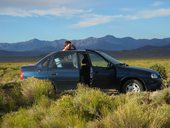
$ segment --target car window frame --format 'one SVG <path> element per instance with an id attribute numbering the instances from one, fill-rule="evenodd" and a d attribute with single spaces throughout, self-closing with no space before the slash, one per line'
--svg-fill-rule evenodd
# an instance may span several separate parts
<path id="1" fill-rule="evenodd" d="M 78 59 L 78 55 L 76 51 L 60 51 L 52 55 L 49 65 L 49 69 L 58 69 L 63 70 L 61 69 L 66 70 L 79 70 L 79 64 Z M 67 68 L 69 69 L 65 68 L 52 68 L 50 65 L 53 63 L 54 59 L 57 55 L 57 54 L 61 54 L 59 53 L 67 53 L 69 56 L 69 52 L 71 55 L 71 53 L 76 54 L 77 66 L 77 68 L 69 68 L 71 69 Z"/>
<path id="2" fill-rule="evenodd" d="M 41 67 L 44 68 L 49 68 L 50 60 L 51 62 L 51 57 L 49 56 L 45 58 L 41 63 Z M 49 61 L 47 65 L 48 66 L 43 66 L 43 64 L 47 61 Z"/>
<path id="3" fill-rule="evenodd" d="M 35 64 L 37 68 L 44 68 L 49 68 L 50 60 L 51 62 L 51 56 L 53 55 L 48 55 L 44 57 Z M 43 65 L 43 64 L 48 58 L 49 60 L 49 62 L 47 66 L 45 67 Z"/>
<path id="4" fill-rule="evenodd" d="M 91 51 L 87 51 L 89 60 L 90 60 L 90 63 L 92 67 L 105 68 L 110 68 L 110 66 L 105 67 L 93 66 L 92 63 L 90 55 L 90 53 L 97 55 L 102 58 L 104 59 L 102 60 L 105 60 L 108 64 L 109 66 L 111 63 L 111 62 L 101 55 L 99 53 Z"/>

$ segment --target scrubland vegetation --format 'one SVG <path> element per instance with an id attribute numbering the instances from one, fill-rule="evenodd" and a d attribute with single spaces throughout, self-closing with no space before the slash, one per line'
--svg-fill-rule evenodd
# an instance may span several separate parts
<path id="1" fill-rule="evenodd" d="M 19 81 L 19 69 L 20 65 L 29 64 L 27 63 L 0 63 L 0 127 L 5 128 L 54 128 L 59 127 L 63 128 L 67 127 L 88 128 L 152 128 L 170 128 L 170 88 L 165 87 L 163 90 L 153 92 L 131 93 L 127 94 L 111 95 L 111 96 L 95 88 L 90 88 L 85 85 L 79 84 L 77 89 L 74 91 L 67 91 L 60 94 L 56 94 L 50 81 L 46 80 L 38 80 L 34 78 L 30 78 L 24 81 Z M 167 72 L 167 77 L 169 78 L 165 81 L 165 85 L 169 81 L 170 75 L 170 60 L 123 60 L 126 64 L 145 67 L 150 67 L 157 64 L 164 66 Z"/>

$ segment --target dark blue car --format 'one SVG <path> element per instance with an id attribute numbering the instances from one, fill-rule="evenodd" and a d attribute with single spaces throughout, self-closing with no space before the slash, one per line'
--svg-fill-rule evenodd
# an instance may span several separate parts
<path id="1" fill-rule="evenodd" d="M 51 80 L 55 87 L 57 91 L 61 91 L 71 89 L 75 89 L 78 82 L 79 83 L 83 83 L 87 84 L 91 87 L 95 87 L 103 89 L 116 89 L 122 92 L 138 92 L 146 90 L 155 90 L 160 89 L 162 85 L 162 81 L 161 77 L 159 73 L 153 70 L 137 67 L 129 66 L 115 59 L 109 55 L 105 53 L 100 51 L 90 50 L 74 50 L 70 51 L 62 51 L 51 53 L 42 59 L 34 65 L 22 66 L 20 71 L 21 79 L 25 79 L 29 77 L 34 77 L 40 79 L 47 79 Z"/>

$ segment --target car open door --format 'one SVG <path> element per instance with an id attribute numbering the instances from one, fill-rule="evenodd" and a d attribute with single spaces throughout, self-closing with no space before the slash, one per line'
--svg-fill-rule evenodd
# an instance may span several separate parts
<path id="1" fill-rule="evenodd" d="M 59 52 L 54 55 L 50 63 L 49 70 L 49 79 L 52 80 L 55 85 L 55 87 L 57 91 L 61 91 L 71 89 L 75 89 L 79 80 L 79 69 L 77 61 L 77 53 L 74 51 L 67 51 L 63 52 Z"/>
<path id="2" fill-rule="evenodd" d="M 89 51 L 89 56 L 91 63 L 91 67 L 92 65 L 91 70 L 92 70 L 91 72 L 93 75 L 92 82 L 92 86 L 101 88 L 103 89 L 114 88 L 114 84 L 116 80 L 116 73 L 114 68 L 112 67 L 110 67 L 110 62 L 108 61 L 100 55 L 95 52 Z"/>

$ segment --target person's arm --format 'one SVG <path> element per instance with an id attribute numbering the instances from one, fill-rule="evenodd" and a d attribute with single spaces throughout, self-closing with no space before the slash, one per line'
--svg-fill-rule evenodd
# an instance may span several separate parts
<path id="1" fill-rule="evenodd" d="M 65 48 L 61 51 L 65 51 L 69 49 L 70 45 L 69 43 L 66 47 L 63 47 Z"/>

